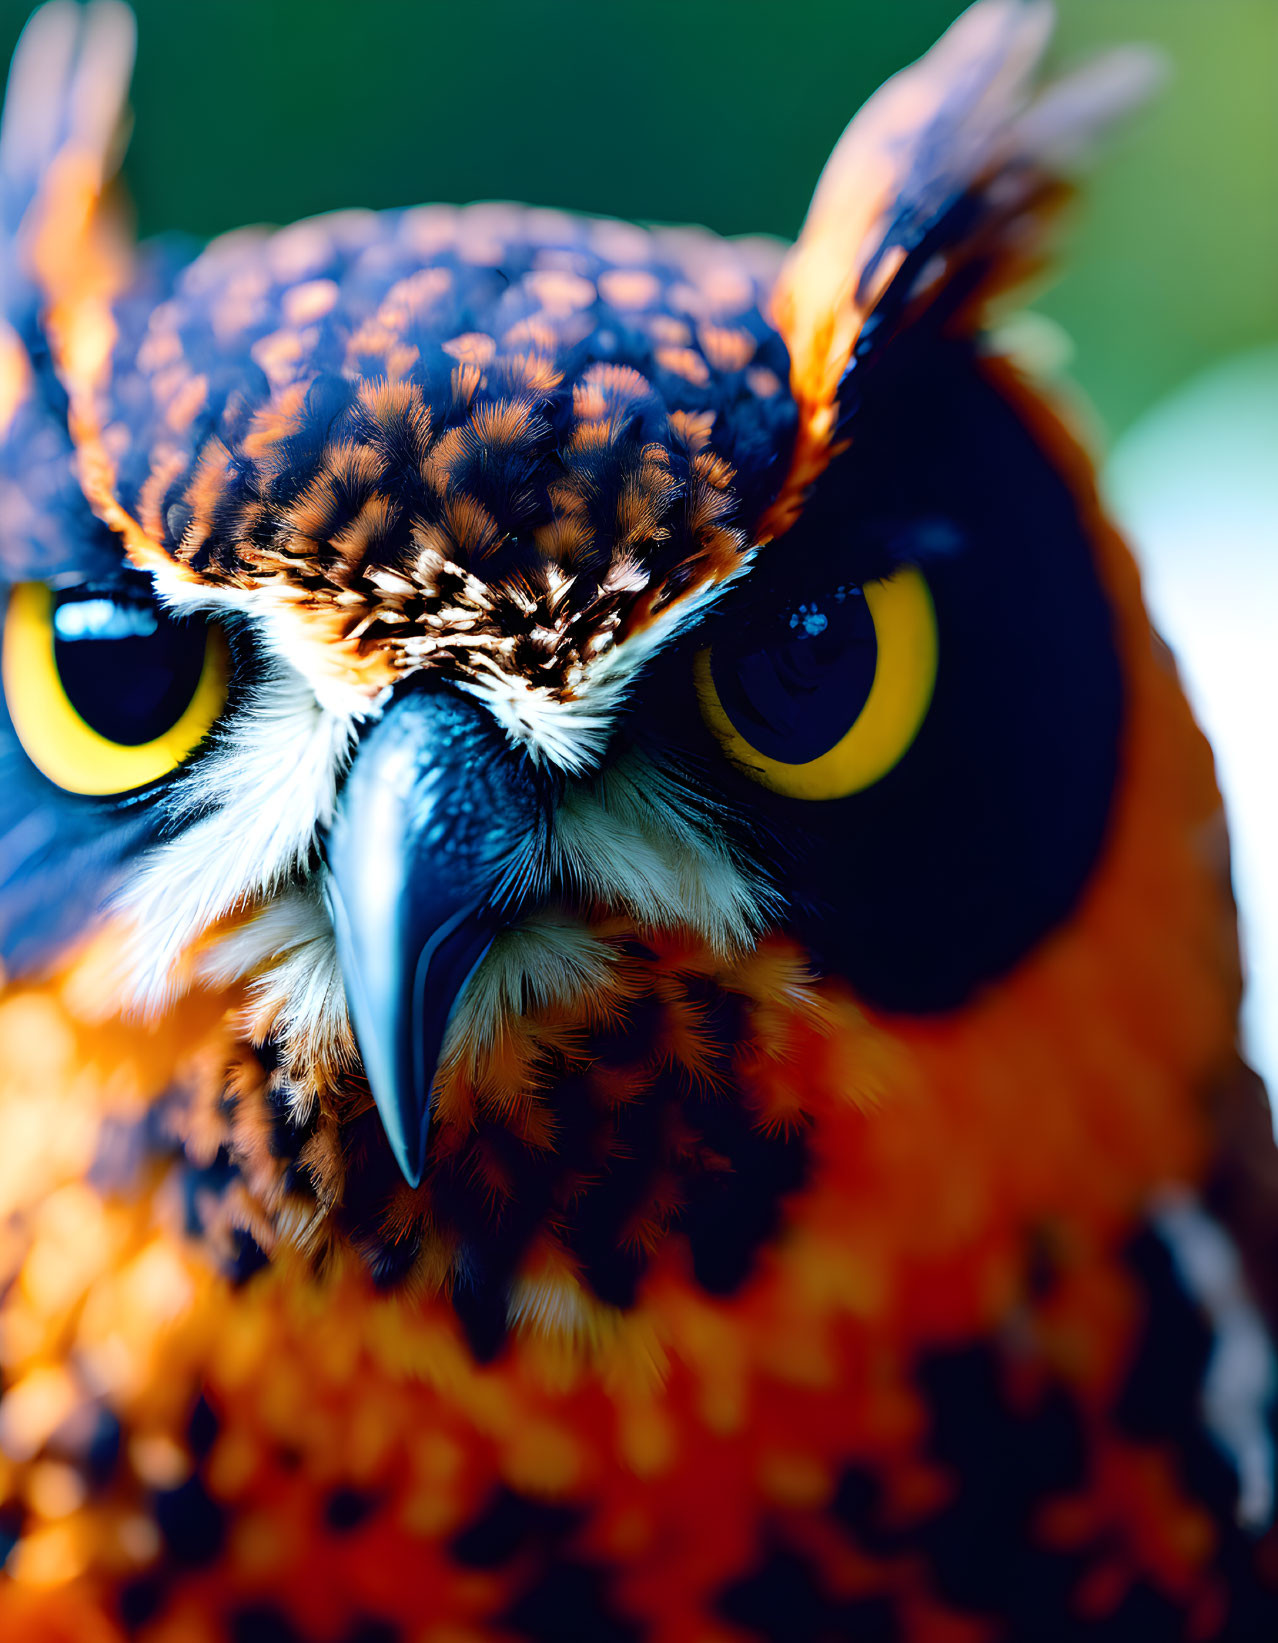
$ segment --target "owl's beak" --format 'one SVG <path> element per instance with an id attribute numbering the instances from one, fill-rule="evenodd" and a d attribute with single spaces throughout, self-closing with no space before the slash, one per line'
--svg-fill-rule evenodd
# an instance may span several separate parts
<path id="1" fill-rule="evenodd" d="M 413 689 L 398 696 L 360 741 L 326 840 L 326 892 L 354 1032 L 369 1083 L 395 1159 L 410 1185 L 419 1185 L 424 1167 L 435 1077 L 448 1026 L 464 988 L 513 910 L 502 893 L 514 858 L 535 831 L 541 811 L 531 773 L 478 702 L 449 689 Z"/>

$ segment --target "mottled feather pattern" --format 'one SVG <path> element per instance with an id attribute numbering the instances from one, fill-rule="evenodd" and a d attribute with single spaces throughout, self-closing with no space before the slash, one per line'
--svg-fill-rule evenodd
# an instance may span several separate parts
<path id="1" fill-rule="evenodd" d="M 685 233 L 654 233 L 501 206 L 426 208 L 384 218 L 345 213 L 247 244 L 237 237 L 211 248 L 179 276 L 171 298 L 149 310 L 144 329 L 119 335 L 108 391 L 92 413 L 103 449 L 122 451 L 113 496 L 186 583 L 269 593 L 319 625 L 330 655 L 376 686 L 412 667 L 478 680 L 514 679 L 535 695 L 579 694 L 586 667 L 667 605 L 735 573 L 761 511 L 783 480 L 794 406 L 781 387 L 788 373 L 785 351 L 759 311 L 778 254 L 764 241 L 735 246 Z"/>
<path id="2" fill-rule="evenodd" d="M 37 1643 L 1269 1643 L 1278 1633 L 1273 1354 L 1268 1112 L 1236 1058 L 1239 966 L 1212 759 L 1145 616 L 1133 563 L 1100 508 L 1089 456 L 983 333 L 993 302 L 1035 266 L 1077 153 L 1147 77 L 1137 54 L 1036 92 L 1049 7 L 985 0 L 871 102 L 838 145 L 796 248 L 500 205 L 359 213 L 133 252 L 111 201 L 132 23 L 117 4 L 41 11 L 20 52 L 1 145 L 7 328 L 0 339 L 0 575 L 166 603 L 224 624 L 232 667 L 222 719 L 171 778 L 116 800 L 57 792 L 0 717 L 0 1279 L 0 1637 Z M 531 825 L 502 861 L 503 927 L 466 979 L 442 1040 L 420 1185 L 397 1162 L 353 1030 L 334 924 L 334 818 L 381 725 L 418 698 L 473 708 L 493 782 L 450 769 L 467 822 L 516 769 Z M 931 717 L 873 790 L 810 806 L 764 789 L 723 757 L 696 704 L 692 657 L 825 611 L 826 595 L 905 572 L 923 579 L 940 640 Z"/>

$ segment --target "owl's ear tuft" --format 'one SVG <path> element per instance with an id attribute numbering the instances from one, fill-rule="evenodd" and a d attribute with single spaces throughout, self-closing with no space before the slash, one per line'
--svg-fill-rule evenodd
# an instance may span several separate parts
<path id="1" fill-rule="evenodd" d="M 118 0 L 93 0 L 85 7 L 68 0 L 51 0 L 33 15 L 19 42 L 10 69 L 0 130 L 0 228 L 5 317 L 21 339 L 43 331 L 52 345 L 55 366 L 66 387 L 101 363 L 104 305 L 127 283 L 132 271 L 132 245 L 112 186 L 122 157 L 127 124 L 127 95 L 134 60 L 135 25 L 132 11 Z"/>
<path id="2" fill-rule="evenodd" d="M 93 517 L 76 467 L 71 427 L 83 414 L 109 362 L 114 333 L 110 302 L 133 275 L 133 250 L 111 187 L 120 159 L 134 43 L 133 14 L 117 0 L 96 0 L 86 8 L 66 0 L 54 0 L 32 16 L 13 56 L 0 126 L 0 582 L 108 573 L 119 563 L 120 545 Z"/>
<path id="3" fill-rule="evenodd" d="M 1045 227 L 1070 191 L 1069 177 L 1100 134 L 1117 118 L 1147 97 L 1161 76 L 1161 58 L 1144 48 L 1121 48 L 1040 90 L 1036 77 L 1055 22 L 1051 0 L 977 0 L 924 57 L 889 80 L 850 122 L 822 173 L 799 238 L 782 266 L 772 297 L 772 319 L 791 353 L 791 386 L 800 411 L 800 431 L 787 482 L 764 523 L 763 538 L 787 529 L 830 456 L 853 397 L 847 381 L 853 369 L 926 311 L 961 332 L 979 329 L 992 296 L 1019 285 L 1043 265 Z"/>

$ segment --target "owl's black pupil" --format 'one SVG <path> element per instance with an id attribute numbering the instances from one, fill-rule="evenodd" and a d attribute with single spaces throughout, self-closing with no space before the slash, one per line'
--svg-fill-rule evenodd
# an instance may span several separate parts
<path id="1" fill-rule="evenodd" d="M 73 708 L 92 729 L 118 745 L 135 746 L 149 742 L 172 728 L 190 702 L 203 669 L 208 631 L 202 622 L 174 618 L 156 606 L 72 595 L 54 601 L 54 657 L 64 691 Z"/>
<path id="2" fill-rule="evenodd" d="M 764 646 L 745 644 L 738 648 L 716 642 L 709 660 L 714 686 L 725 713 L 742 736 L 763 756 L 786 763 L 806 763 L 828 752 L 849 731 L 863 709 L 873 683 L 877 662 L 877 644 L 873 621 L 860 587 L 840 588 L 828 597 L 797 605 L 783 619 L 775 635 Z"/>

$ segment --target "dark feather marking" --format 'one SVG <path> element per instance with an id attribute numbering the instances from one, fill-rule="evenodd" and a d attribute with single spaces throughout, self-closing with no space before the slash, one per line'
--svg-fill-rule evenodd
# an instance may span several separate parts
<path id="1" fill-rule="evenodd" d="M 904 1636 L 892 1602 L 883 1596 L 844 1600 L 832 1599 L 822 1589 L 819 1579 L 799 1555 L 778 1545 L 762 1557 L 756 1569 L 724 1590 L 718 1605 L 723 1616 L 749 1636 L 773 1643 L 833 1643 L 837 1639 L 853 1640 L 857 1643 L 899 1643 Z"/>
<path id="2" fill-rule="evenodd" d="M 1028 1406 L 1010 1401 L 1005 1376 L 1035 1366 L 1024 1340 L 1014 1350 L 983 1342 L 929 1354 L 913 1371 L 932 1423 L 929 1453 L 955 1483 L 943 1508 L 914 1523 L 886 1509 L 883 1488 L 873 1471 L 853 1467 L 842 1476 L 829 1512 L 860 1552 L 881 1563 L 888 1592 L 852 1612 L 830 1594 L 817 1571 L 787 1544 L 780 1520 L 755 1572 L 729 1585 L 720 1596 L 721 1612 L 750 1635 L 776 1643 L 825 1643 L 826 1638 L 900 1636 L 892 1570 L 921 1561 L 938 1596 L 961 1613 L 996 1621 L 1010 1638 L 1046 1643 L 1183 1643 L 1202 1634 L 1182 1605 L 1136 1572 L 1110 1612 L 1082 1615 L 1075 1595 L 1090 1571 L 1121 1553 L 1104 1534 L 1068 1551 L 1052 1547 L 1038 1534 L 1039 1512 L 1047 1501 L 1071 1494 L 1089 1482 L 1090 1441 L 1068 1389 L 1048 1379 Z M 1227 1605 L 1219 1643 L 1257 1643 L 1278 1635 L 1278 1597 L 1257 1580 L 1252 1539 L 1235 1525 L 1236 1481 L 1203 1427 L 1200 1397 L 1211 1340 L 1208 1322 L 1178 1282 L 1168 1249 L 1151 1230 L 1135 1237 L 1123 1258 L 1146 1303 L 1145 1326 L 1114 1414 L 1115 1428 L 1131 1440 L 1173 1457 L 1186 1498 L 1201 1504 L 1217 1527 L 1218 1541 L 1209 1565 Z"/>

